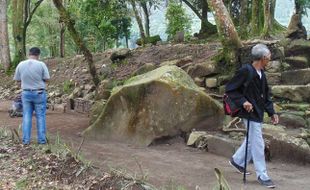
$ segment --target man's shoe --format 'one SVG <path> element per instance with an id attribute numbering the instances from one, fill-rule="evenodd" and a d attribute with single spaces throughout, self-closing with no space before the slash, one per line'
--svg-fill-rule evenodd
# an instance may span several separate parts
<path id="1" fill-rule="evenodd" d="M 244 172 L 244 167 L 239 166 L 239 165 L 234 162 L 233 158 L 231 158 L 230 162 L 229 160 L 230 165 L 234 167 L 239 173 L 243 174 Z M 247 171 L 246 174 L 246 175 L 250 175 L 251 173 Z"/>
<path id="2" fill-rule="evenodd" d="M 263 180 L 259 178 L 261 177 L 258 177 L 258 180 L 260 184 L 265 186 L 269 188 L 275 188 L 275 184 L 273 183 L 271 179 L 267 180 Z"/>

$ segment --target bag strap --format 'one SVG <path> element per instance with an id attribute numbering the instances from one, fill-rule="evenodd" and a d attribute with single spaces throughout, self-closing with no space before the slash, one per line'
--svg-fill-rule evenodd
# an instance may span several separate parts
<path id="1" fill-rule="evenodd" d="M 246 64 L 245 67 L 247 68 L 248 72 L 247 78 L 245 83 L 244 84 L 244 88 L 243 95 L 245 95 L 245 93 L 247 90 L 249 85 L 253 78 L 254 74 L 253 75 L 253 70 L 250 64 Z"/>

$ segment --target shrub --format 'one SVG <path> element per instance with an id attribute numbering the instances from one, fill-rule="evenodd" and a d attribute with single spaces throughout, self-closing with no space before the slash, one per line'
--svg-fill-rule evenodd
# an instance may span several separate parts
<path id="1" fill-rule="evenodd" d="M 167 9 L 166 15 L 165 15 L 168 22 L 166 33 L 168 34 L 168 40 L 172 40 L 177 33 L 178 32 L 184 32 L 186 37 L 186 35 L 189 35 L 191 25 L 190 24 L 190 17 L 186 14 L 185 10 L 182 6 L 181 4 L 178 4 L 174 2 L 170 3 Z"/>

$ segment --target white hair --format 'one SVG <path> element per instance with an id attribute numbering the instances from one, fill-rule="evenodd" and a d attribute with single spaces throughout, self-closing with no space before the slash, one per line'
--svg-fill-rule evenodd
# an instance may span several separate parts
<path id="1" fill-rule="evenodd" d="M 251 53 L 254 61 L 255 60 L 259 60 L 263 58 L 264 56 L 268 56 L 271 53 L 267 46 L 263 44 L 258 44 L 256 45 L 252 48 Z"/>

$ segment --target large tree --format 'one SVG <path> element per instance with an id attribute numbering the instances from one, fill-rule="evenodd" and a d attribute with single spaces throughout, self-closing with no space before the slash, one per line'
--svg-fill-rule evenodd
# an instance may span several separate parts
<path id="1" fill-rule="evenodd" d="M 74 22 L 64 7 L 62 3 L 62 0 L 53 0 L 53 2 L 59 13 L 60 17 L 61 20 L 65 23 L 67 28 L 77 47 L 79 47 L 79 48 L 83 54 L 88 64 L 90 74 L 91 74 L 93 82 L 97 88 L 97 85 L 98 87 L 100 81 L 96 71 L 96 69 L 95 65 L 93 61 L 93 57 L 91 53 L 87 47 L 86 46 L 79 34 L 76 30 L 74 26 Z"/>
<path id="2" fill-rule="evenodd" d="M 264 38 L 268 38 L 272 37 L 270 36 L 271 34 L 270 33 L 272 29 L 272 22 L 271 24 L 272 20 L 271 9 L 271 4 L 272 0 L 263 0 L 264 14 L 264 23 L 263 28 L 262 35 Z"/>
<path id="3" fill-rule="evenodd" d="M 136 0 L 129 0 L 133 10 L 138 26 L 139 27 L 140 35 L 142 41 L 142 45 L 144 45 L 146 36 L 145 33 L 145 29 L 144 31 L 142 20 L 136 5 Z"/>
<path id="4" fill-rule="evenodd" d="M 148 2 L 144 0 L 142 0 L 140 4 L 144 14 L 144 21 L 145 33 L 146 37 L 150 37 L 150 21 L 149 16 L 150 18 L 150 12 L 147 4 Z"/>
<path id="5" fill-rule="evenodd" d="M 14 13 L 12 16 L 12 24 L 14 44 L 14 48 L 15 54 L 13 60 L 13 67 L 17 66 L 18 63 L 25 58 L 26 53 L 24 50 L 23 46 L 24 42 L 23 29 L 23 22 L 24 10 L 25 0 L 12 0 L 12 12 Z"/>
<path id="6" fill-rule="evenodd" d="M 1 65 L 2 63 L 6 72 L 10 67 L 11 60 L 10 59 L 9 43 L 8 32 L 7 13 L 7 0 L 0 0 L 0 59 Z"/>
<path id="7" fill-rule="evenodd" d="M 226 61 L 229 61 L 236 63 L 237 61 L 237 55 L 238 51 L 242 46 L 242 44 L 233 22 L 222 0 L 208 0 L 209 4 L 213 9 L 217 27 L 219 36 L 221 39 L 224 48 L 224 52 L 227 59 L 230 59 Z"/>
<path id="8" fill-rule="evenodd" d="M 14 13 L 12 17 L 13 31 L 13 35 L 15 47 L 15 54 L 13 62 L 13 66 L 15 67 L 19 62 L 25 58 L 26 54 L 26 39 L 27 29 L 30 24 L 34 14 L 35 13 L 37 9 L 44 0 L 38 0 L 34 3 L 33 4 L 31 0 L 12 0 L 12 12 Z"/>

